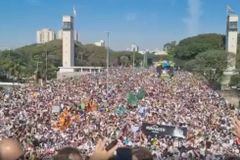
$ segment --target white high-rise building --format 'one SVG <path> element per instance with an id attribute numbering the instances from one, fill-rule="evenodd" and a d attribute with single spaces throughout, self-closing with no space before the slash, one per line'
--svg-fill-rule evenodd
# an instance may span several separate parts
<path id="1" fill-rule="evenodd" d="M 74 66 L 74 30 L 73 26 L 74 22 L 74 18 L 71 16 L 63 16 L 63 20 L 62 35 L 62 55 L 63 53 L 62 60 L 62 67 L 60 68 L 60 72 L 74 72 L 74 69 L 72 68 L 70 68 Z"/>
<path id="2" fill-rule="evenodd" d="M 131 51 L 134 52 L 138 52 L 139 51 L 139 47 L 135 44 L 132 44 L 131 47 Z"/>
<path id="3" fill-rule="evenodd" d="M 38 44 L 41 44 L 49 42 L 56 39 L 56 35 L 54 31 L 50 29 L 46 28 L 45 27 L 44 29 L 37 31 L 37 39 L 36 39 Z"/>
<path id="4" fill-rule="evenodd" d="M 98 41 L 100 42 L 96 42 L 94 43 L 96 46 L 103 47 L 105 46 L 105 41 L 103 40 Z"/>
<path id="5" fill-rule="evenodd" d="M 62 37 L 63 30 L 59 30 L 57 34 L 57 39 L 60 39 L 61 41 Z"/>
<path id="6" fill-rule="evenodd" d="M 76 30 L 74 36 L 75 41 L 79 41 L 79 34 Z"/>

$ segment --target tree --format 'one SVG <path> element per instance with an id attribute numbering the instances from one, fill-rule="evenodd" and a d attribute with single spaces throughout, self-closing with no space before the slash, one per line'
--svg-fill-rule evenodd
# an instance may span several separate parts
<path id="1" fill-rule="evenodd" d="M 48 79 L 55 78 L 59 66 L 62 66 L 62 40 L 55 40 L 44 44 L 34 44 L 18 48 L 14 50 L 10 50 L 0 51 L 0 70 L 1 74 L 5 74 L 6 77 L 14 79 L 23 79 L 32 78 L 34 76 L 38 67 L 38 72 L 39 76 L 43 78 L 47 76 Z M 79 42 L 75 42 L 75 59 L 76 57 L 75 65 L 80 66 L 106 66 L 106 47 L 98 47 L 94 45 L 90 44 L 84 45 Z M 110 65 L 115 66 L 119 65 L 119 60 L 121 56 L 126 56 L 129 60 L 133 54 L 131 52 L 121 51 L 116 51 L 110 50 Z M 143 58 L 142 54 L 136 53 L 136 65 L 139 65 Z M 46 55 L 48 60 L 47 66 L 48 70 L 46 76 Z"/>
<path id="2" fill-rule="evenodd" d="M 121 56 L 120 59 L 120 64 L 124 66 L 126 66 L 130 65 L 130 61 L 128 57 L 126 56 Z"/>
<path id="3" fill-rule="evenodd" d="M 204 35 L 200 35 L 193 37 L 187 38 L 179 42 L 179 43 L 175 48 L 173 53 L 175 57 L 176 58 L 184 60 L 188 60 L 192 59 L 200 53 L 210 50 L 223 50 L 224 48 L 225 38 L 223 35 L 215 34 L 202 34 Z"/>
<path id="4" fill-rule="evenodd" d="M 230 86 L 237 86 L 239 89 L 240 85 L 240 75 L 238 74 L 236 75 L 234 75 L 231 77 Z"/>
<path id="5" fill-rule="evenodd" d="M 223 73 L 227 66 L 227 60 L 228 56 L 235 56 L 231 53 L 227 53 L 226 51 L 220 50 L 208 50 L 210 51 L 203 52 L 198 54 L 195 58 L 195 59 L 188 61 L 185 65 L 185 69 L 191 71 L 197 72 L 203 75 L 207 79 L 211 82 L 215 82 L 219 81 Z"/>
<path id="6" fill-rule="evenodd" d="M 170 54 L 173 54 L 174 51 L 177 43 L 175 42 L 177 41 L 172 41 L 167 43 L 163 46 L 163 50 Z"/>

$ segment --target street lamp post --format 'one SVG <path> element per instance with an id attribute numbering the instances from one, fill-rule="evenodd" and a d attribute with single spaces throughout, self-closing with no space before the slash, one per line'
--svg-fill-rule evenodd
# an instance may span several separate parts
<path id="1" fill-rule="evenodd" d="M 109 48 L 110 44 L 109 46 L 110 40 L 109 42 L 110 36 L 110 32 L 108 31 L 106 32 L 107 36 L 107 54 L 106 58 L 107 56 L 106 61 L 107 69 L 106 67 L 107 71 L 107 96 L 108 98 L 109 90 Z"/>
<path id="2" fill-rule="evenodd" d="M 135 48 L 133 51 L 133 64 L 132 65 L 134 70 L 135 64 Z"/>
<path id="3" fill-rule="evenodd" d="M 46 83 L 47 81 L 48 69 L 48 50 L 46 53 L 46 78 L 45 76 L 46 79 Z"/>
<path id="4" fill-rule="evenodd" d="M 48 45 L 49 44 L 45 43 L 46 47 L 45 54 L 45 81 L 47 82 L 48 66 Z"/>

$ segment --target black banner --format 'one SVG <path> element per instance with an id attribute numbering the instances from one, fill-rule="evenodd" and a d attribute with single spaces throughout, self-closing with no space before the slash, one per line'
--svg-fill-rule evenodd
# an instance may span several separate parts
<path id="1" fill-rule="evenodd" d="M 147 136 L 149 136 L 153 137 L 157 135 L 158 137 L 161 136 L 169 136 L 179 138 L 183 138 L 184 140 L 187 136 L 187 128 L 185 127 L 181 127 L 171 126 L 161 125 L 153 124 L 143 123 L 142 128 L 141 128 L 143 133 Z"/>

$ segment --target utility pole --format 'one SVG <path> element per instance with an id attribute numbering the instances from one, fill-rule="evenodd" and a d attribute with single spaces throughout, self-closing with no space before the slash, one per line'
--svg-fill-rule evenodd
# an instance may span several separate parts
<path id="1" fill-rule="evenodd" d="M 133 64 L 132 65 L 134 70 L 135 64 L 135 48 L 133 51 Z"/>
<path id="2" fill-rule="evenodd" d="M 108 31 L 106 32 L 107 38 L 107 54 L 106 58 L 107 56 L 106 61 L 107 69 L 106 67 L 107 71 L 107 96 L 108 98 L 109 90 L 109 51 L 110 43 L 109 45 L 110 41 L 109 38 L 110 40 L 110 32 Z"/>
<path id="3" fill-rule="evenodd" d="M 148 52 L 147 52 L 145 53 L 144 54 L 144 64 L 143 62 L 145 68 L 147 65 L 147 56 Z"/>
<path id="4" fill-rule="evenodd" d="M 49 44 L 45 43 L 46 47 L 45 54 L 45 81 L 47 82 L 48 68 L 48 45 Z M 43 56 L 44 56 L 44 55 L 43 54 Z"/>
<path id="5" fill-rule="evenodd" d="M 138 47 L 135 43 L 131 45 L 133 46 L 131 47 L 132 49 L 133 54 L 132 63 L 132 67 L 134 71 L 135 65 L 135 56 L 137 51 L 138 53 Z"/>
<path id="6" fill-rule="evenodd" d="M 46 78 L 45 76 L 46 79 L 46 83 L 47 81 L 48 69 L 48 49 L 46 52 Z"/>

